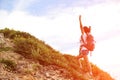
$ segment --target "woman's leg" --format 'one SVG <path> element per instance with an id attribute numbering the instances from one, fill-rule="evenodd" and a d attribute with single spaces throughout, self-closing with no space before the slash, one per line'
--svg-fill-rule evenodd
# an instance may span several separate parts
<path id="1" fill-rule="evenodd" d="M 88 59 L 88 58 L 87 54 L 85 57 L 84 55 L 84 59 L 87 66 L 87 69 L 91 76 L 92 74 L 92 70 L 91 65 Z"/>

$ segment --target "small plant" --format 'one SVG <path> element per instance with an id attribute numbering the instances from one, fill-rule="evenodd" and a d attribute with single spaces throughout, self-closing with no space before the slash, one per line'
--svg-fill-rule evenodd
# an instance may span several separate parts
<path id="1" fill-rule="evenodd" d="M 8 51 L 13 49 L 10 47 L 1 47 L 0 49 L 0 53 L 2 51 Z"/>
<path id="2" fill-rule="evenodd" d="M 0 48 L 4 47 L 5 45 L 5 43 L 2 43 L 0 40 Z"/>
<path id="3" fill-rule="evenodd" d="M 16 68 L 16 63 L 14 61 L 5 59 L 1 59 L 0 62 L 1 63 L 5 64 L 5 68 L 6 68 L 11 71 L 14 71 Z"/>
<path id="4" fill-rule="evenodd" d="M 24 71 L 26 74 L 32 74 L 33 70 L 31 69 L 25 68 Z"/>

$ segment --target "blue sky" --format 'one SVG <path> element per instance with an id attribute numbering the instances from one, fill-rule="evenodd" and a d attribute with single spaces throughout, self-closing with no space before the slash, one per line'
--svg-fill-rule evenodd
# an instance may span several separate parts
<path id="1" fill-rule="evenodd" d="M 65 0 L 67 1 L 61 0 L 46 0 L 48 1 L 44 0 L 26 0 L 28 1 L 20 0 L 0 0 L 0 6 L 1 4 L 0 9 L 4 9 L 10 11 L 14 10 L 16 6 L 14 5 L 17 4 L 22 4 L 22 6 L 18 9 L 21 10 L 26 11 L 31 14 L 34 15 L 43 15 L 49 13 L 48 10 L 49 12 L 51 8 L 52 9 L 59 7 L 62 8 L 70 6 L 75 4 L 73 3 L 76 1 L 70 0 Z M 23 7 L 24 5 L 24 9 Z"/>
<path id="2" fill-rule="evenodd" d="M 94 0 L 0 0 L 0 9 L 6 10 L 10 12 L 14 10 L 15 8 L 19 6 L 19 8 L 16 8 L 19 10 L 26 11 L 32 15 L 40 15 L 38 16 L 43 15 L 48 14 L 48 13 L 57 8 L 59 8 L 63 9 L 71 6 L 73 7 L 77 6 L 84 7 L 84 8 L 88 7 L 92 5 L 95 5 L 99 3 L 103 3 L 106 1 L 102 0 L 96 0 L 98 1 Z"/>
<path id="3" fill-rule="evenodd" d="M 89 58 L 91 62 L 98 65 L 103 66 L 106 64 L 112 64 L 110 65 L 116 64 L 120 65 L 120 63 L 118 63 L 118 60 L 120 60 L 120 54 L 119 48 L 120 42 L 120 35 L 119 37 L 120 31 L 120 1 L 118 0 L 0 0 L 0 29 L 7 27 L 11 29 L 13 29 L 28 32 L 41 40 L 45 41 L 48 44 L 54 48 L 62 53 L 65 53 L 73 55 L 78 55 L 80 42 L 79 44 L 80 35 L 81 35 L 79 27 L 79 18 L 78 20 L 79 15 L 82 15 L 82 19 L 83 25 L 92 26 L 92 34 L 94 35 L 96 42 L 96 47 L 94 51 L 93 50 L 93 55 Z"/>

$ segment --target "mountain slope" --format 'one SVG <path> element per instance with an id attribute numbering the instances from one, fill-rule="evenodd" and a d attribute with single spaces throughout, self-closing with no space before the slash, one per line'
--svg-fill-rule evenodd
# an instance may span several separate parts
<path id="1" fill-rule="evenodd" d="M 1 35 L 4 36 L 1 38 L 0 59 L 0 79 L 4 80 L 4 78 L 6 79 L 10 79 L 17 80 L 15 79 L 30 80 L 70 80 L 113 80 L 111 76 L 107 73 L 103 71 L 96 66 L 91 63 L 92 67 L 93 76 L 91 76 L 87 73 L 85 63 L 82 59 L 81 61 L 82 65 L 84 68 L 80 69 L 78 61 L 75 56 L 67 55 L 68 54 L 63 54 L 58 51 L 55 50 L 44 42 L 36 38 L 28 33 L 24 32 L 17 31 L 8 29 L 9 28 L 5 28 L 5 29 L 0 30 Z"/>

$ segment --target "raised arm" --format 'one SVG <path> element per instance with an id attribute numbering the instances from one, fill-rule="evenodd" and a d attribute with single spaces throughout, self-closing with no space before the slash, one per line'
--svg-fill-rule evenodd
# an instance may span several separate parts
<path id="1" fill-rule="evenodd" d="M 79 17 L 80 28 L 82 35 L 84 32 L 83 27 L 81 19 L 81 14 Z"/>

